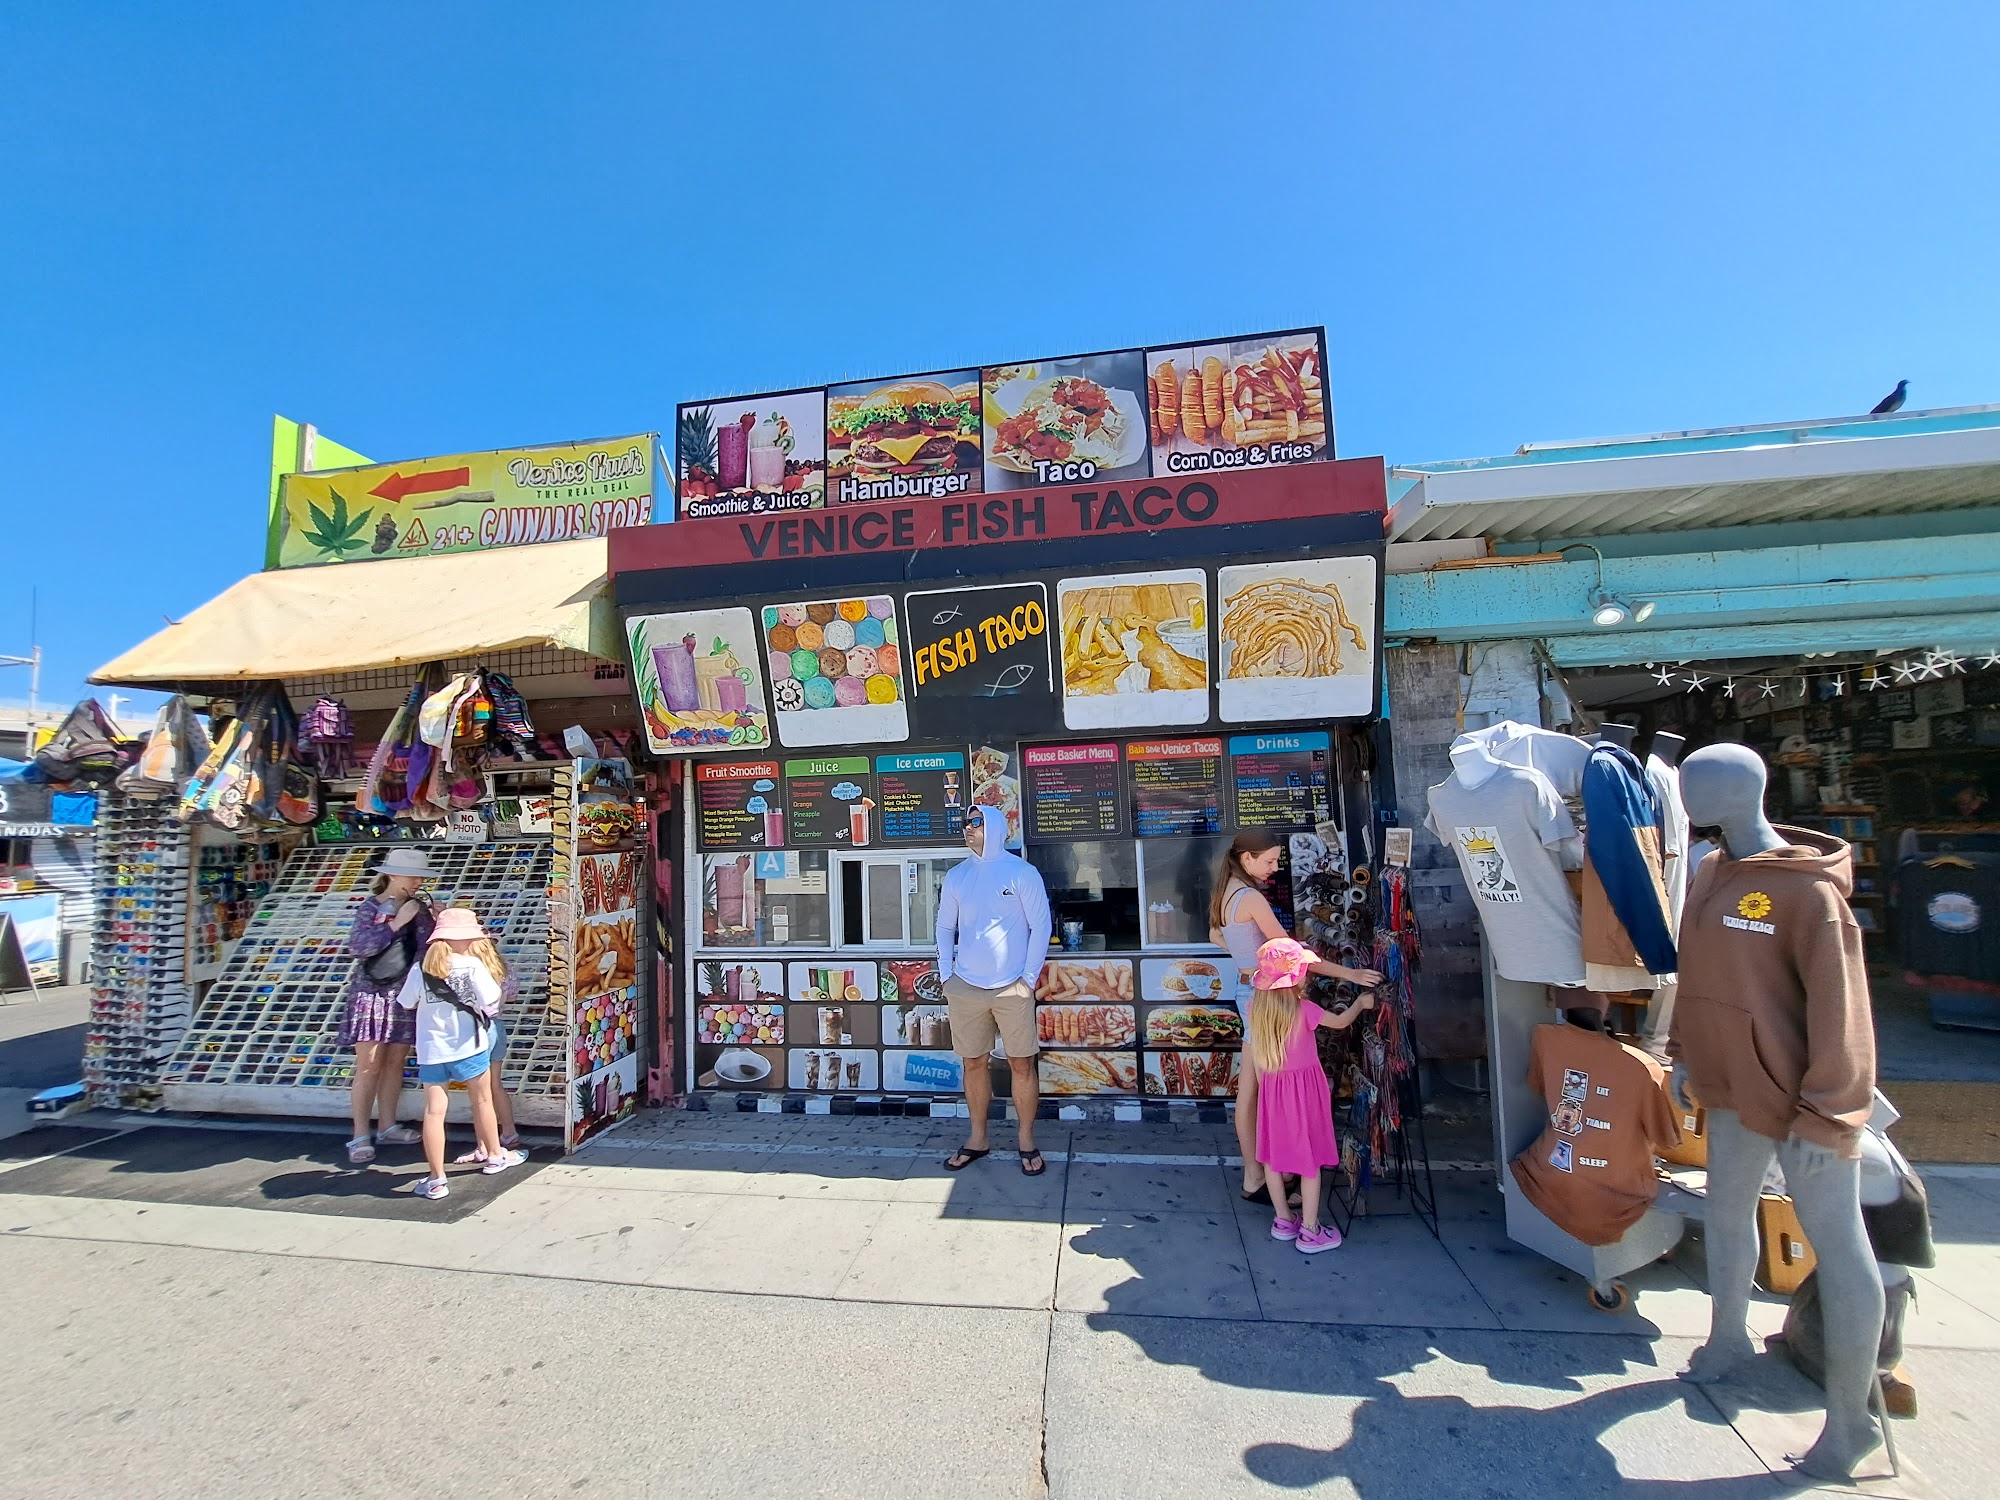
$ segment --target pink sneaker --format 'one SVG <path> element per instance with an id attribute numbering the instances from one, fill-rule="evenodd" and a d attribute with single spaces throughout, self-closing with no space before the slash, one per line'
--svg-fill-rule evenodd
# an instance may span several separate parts
<path id="1" fill-rule="evenodd" d="M 1296 1248 L 1302 1253 L 1311 1255 L 1338 1248 L 1342 1243 L 1341 1233 L 1331 1225 L 1323 1224 L 1312 1229 L 1300 1231 L 1296 1236 Z"/>
<path id="2" fill-rule="evenodd" d="M 1296 1241 L 1300 1235 L 1300 1227 L 1298 1222 L 1284 1217 L 1276 1217 L 1272 1225 L 1271 1236 L 1274 1240 L 1287 1241 Z"/>

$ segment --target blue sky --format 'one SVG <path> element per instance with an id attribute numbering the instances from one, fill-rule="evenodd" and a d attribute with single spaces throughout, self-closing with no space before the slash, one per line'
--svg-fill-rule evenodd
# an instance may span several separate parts
<path id="1" fill-rule="evenodd" d="M 515 3 L 156 4 L 14 0 L 0 11 L 0 560 L 0 654 L 28 649 L 30 583 L 40 586 L 45 698 L 74 697 L 89 670 L 260 565 L 270 416 L 283 411 L 380 460 L 659 429 L 683 398 L 1304 324 L 1327 324 L 1340 451 L 1410 461 L 1505 452 L 1518 442 L 1860 412 L 1907 375 L 1915 408 L 2000 401 L 2000 140 L 1987 109 L 2000 15 L 1991 5 L 1470 4 L 556 5 Z M 25 696 L 25 673 L 4 670 L 0 698 Z"/>

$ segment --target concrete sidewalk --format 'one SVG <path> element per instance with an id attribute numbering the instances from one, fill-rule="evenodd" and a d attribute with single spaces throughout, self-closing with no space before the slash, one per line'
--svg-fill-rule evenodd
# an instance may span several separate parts
<path id="1" fill-rule="evenodd" d="M 25 1440 L 0 1455 L 0 1491 L 66 1496 L 172 1471 L 182 1492 L 376 1493 L 398 1487 L 392 1453 L 435 1449 L 443 1493 L 535 1492 L 635 1479 L 710 1494 L 1132 1494 L 1531 1495 L 1789 1493 L 1775 1475 L 1817 1427 L 1813 1388 L 1773 1359 L 1711 1397 L 1671 1378 L 1707 1327 L 1698 1243 L 1630 1278 L 1634 1309 L 1614 1318 L 1589 1308 L 1581 1281 L 1506 1240 L 1490 1172 L 1439 1173 L 1442 1238 L 1403 1212 L 1357 1221 L 1343 1249 L 1311 1260 L 1268 1238 L 1269 1212 L 1239 1202 L 1231 1132 L 1219 1126 L 1040 1126 L 1049 1173 L 1025 1179 L 1008 1152 L 954 1175 L 941 1168 L 965 1122 L 662 1113 L 638 1121 L 451 1224 L 9 1192 L 0 1170 L 0 1281 L 20 1355 L 0 1375 L 0 1418 Z M 1869 1494 L 1982 1495 L 2000 1451 L 2000 1171 L 1962 1169 L 1931 1179 L 1940 1253 L 1909 1331 L 1924 1416 L 1897 1426 L 1906 1475 Z M 283 1466 L 248 1485 L 241 1421 Z M 445 1423 L 387 1410 L 377 1392 L 412 1389 Z M 1759 1298 L 1756 1330 L 1776 1331 L 1783 1304 Z M 361 1309 L 383 1319 L 379 1337 L 351 1331 Z M 479 1446 L 494 1421 L 507 1441 Z"/>

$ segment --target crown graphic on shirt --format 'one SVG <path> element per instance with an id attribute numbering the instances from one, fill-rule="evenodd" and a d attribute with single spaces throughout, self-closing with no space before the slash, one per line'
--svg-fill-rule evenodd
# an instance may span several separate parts
<path id="1" fill-rule="evenodd" d="M 1492 839 L 1484 837 L 1473 837 L 1465 842 L 1464 848 L 1471 853 L 1497 853 L 1496 845 Z"/>

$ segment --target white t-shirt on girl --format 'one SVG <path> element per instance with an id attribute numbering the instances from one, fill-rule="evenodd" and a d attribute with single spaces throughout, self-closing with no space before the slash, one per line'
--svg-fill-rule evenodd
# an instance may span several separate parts
<path id="1" fill-rule="evenodd" d="M 410 968 L 397 1003 L 417 1011 L 416 1050 L 418 1065 L 444 1064 L 471 1057 L 489 1043 L 493 1033 L 491 1024 L 477 1027 L 474 1018 L 455 1006 L 431 996 L 419 964 Z M 469 955 L 455 954 L 446 981 L 460 998 L 489 1017 L 496 1016 L 502 1002 L 502 990 L 483 964 Z"/>

